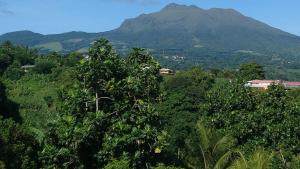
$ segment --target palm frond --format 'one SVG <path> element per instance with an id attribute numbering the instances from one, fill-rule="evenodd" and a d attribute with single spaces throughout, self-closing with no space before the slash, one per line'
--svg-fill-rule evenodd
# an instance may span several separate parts
<path id="1" fill-rule="evenodd" d="M 267 152 L 262 149 L 255 151 L 251 157 L 247 161 L 241 152 L 238 152 L 240 158 L 235 161 L 232 166 L 229 167 L 229 169 L 266 169 L 271 165 L 271 161 L 275 154 L 273 152 L 271 153 Z"/>
<path id="2" fill-rule="evenodd" d="M 233 165 L 228 168 L 230 169 L 248 169 L 248 163 L 242 152 L 238 151 L 235 151 L 235 152 L 239 157 L 233 164 Z"/>
<path id="3" fill-rule="evenodd" d="M 212 154 L 216 154 L 221 153 L 225 151 L 228 151 L 229 148 L 232 147 L 233 143 L 234 145 L 234 140 L 231 136 L 227 135 L 228 136 L 223 136 L 222 138 L 218 139 L 216 143 L 213 147 L 212 152 Z"/>
<path id="4" fill-rule="evenodd" d="M 210 129 L 206 128 L 202 123 L 200 120 L 198 123 L 197 121 L 197 130 L 199 135 L 198 135 L 200 142 L 201 145 L 203 149 L 208 149 L 211 141 L 210 139 L 211 137 L 211 133 Z"/>
<path id="5" fill-rule="evenodd" d="M 250 160 L 250 165 L 251 165 L 253 169 L 264 169 L 268 168 L 271 164 L 271 161 L 274 156 L 274 153 L 273 152 L 271 153 L 268 152 L 263 150 L 257 150 L 253 155 L 251 159 Z"/>
<path id="6" fill-rule="evenodd" d="M 214 167 L 214 169 L 223 169 L 227 166 L 229 162 L 231 157 L 232 157 L 232 153 L 233 152 L 229 151 L 227 152 L 220 158 L 219 158 Z"/>

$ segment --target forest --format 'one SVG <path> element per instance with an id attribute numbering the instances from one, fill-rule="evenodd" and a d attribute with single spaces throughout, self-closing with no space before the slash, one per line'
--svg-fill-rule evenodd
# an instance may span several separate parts
<path id="1" fill-rule="evenodd" d="M 300 89 L 287 90 L 281 85 L 272 85 L 266 90 L 249 88 L 244 85 L 246 81 L 256 79 L 265 79 L 266 72 L 263 66 L 253 62 L 241 64 L 238 70 L 205 69 L 194 67 L 177 71 L 175 75 L 161 76 L 158 70 L 163 67 L 146 49 L 134 48 L 125 56 L 120 56 L 107 39 L 98 39 L 89 50 L 88 56 L 77 53 L 62 54 L 56 53 L 41 54 L 36 50 L 6 42 L 0 45 L 0 169 L 140 169 L 300 169 Z"/>

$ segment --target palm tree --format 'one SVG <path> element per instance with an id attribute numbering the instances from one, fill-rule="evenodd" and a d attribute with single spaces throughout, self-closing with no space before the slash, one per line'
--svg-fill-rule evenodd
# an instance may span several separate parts
<path id="1" fill-rule="evenodd" d="M 190 141 L 187 142 L 188 151 L 189 155 L 187 155 L 187 163 L 188 167 L 195 169 L 222 169 L 228 167 L 231 160 L 233 156 L 233 151 L 229 150 L 235 145 L 235 139 L 230 136 L 225 136 L 221 135 L 211 128 L 207 128 L 199 121 L 196 128 L 198 140 L 195 144 Z"/>
<path id="2" fill-rule="evenodd" d="M 271 161 L 273 158 L 275 154 L 274 152 L 270 153 L 261 149 L 253 153 L 253 155 L 247 161 L 246 159 L 242 153 L 238 153 L 240 154 L 240 158 L 235 161 L 231 167 L 228 168 L 231 169 L 266 169 L 271 166 Z"/>

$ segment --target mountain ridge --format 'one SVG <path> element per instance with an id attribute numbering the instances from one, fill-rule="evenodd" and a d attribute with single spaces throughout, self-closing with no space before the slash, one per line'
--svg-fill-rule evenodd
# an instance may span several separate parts
<path id="1" fill-rule="evenodd" d="M 206 10 L 197 7 L 191 6 L 171 4 L 162 9 L 161 11 L 139 16 L 135 18 L 125 20 L 120 27 L 112 31 L 115 34 L 125 34 L 131 33 L 130 36 L 134 37 L 136 33 L 142 32 L 142 34 L 137 36 L 142 36 L 141 41 L 145 41 L 148 43 L 143 36 L 146 34 L 144 33 L 153 35 L 154 33 L 163 34 L 167 34 L 174 30 L 175 33 L 167 36 L 174 36 L 184 32 L 183 38 L 184 37 L 192 39 L 195 37 L 203 41 L 207 41 L 207 46 L 210 46 L 217 41 L 209 42 L 216 37 L 216 39 L 224 35 L 230 34 L 231 36 L 225 37 L 223 41 L 235 36 L 237 36 L 230 32 L 241 33 L 240 37 L 250 35 L 240 31 L 246 31 L 248 30 L 258 34 L 274 34 L 271 36 L 282 36 L 291 37 L 296 39 L 300 37 L 287 33 L 276 28 L 271 27 L 268 25 L 249 17 L 247 17 L 232 9 L 222 9 L 214 8 Z M 220 46 L 225 45 L 228 43 L 220 42 Z M 240 48 L 238 42 L 234 45 Z M 134 42 L 139 39 L 133 38 Z M 259 39 L 253 39 L 257 41 L 262 41 Z M 121 37 L 119 40 L 124 41 Z M 188 35 L 189 32 L 193 35 Z M 162 31 L 167 30 L 166 33 Z M 144 46 L 151 47 L 151 46 L 144 45 Z M 162 46 L 164 45 L 160 44 L 158 45 Z M 173 41 L 177 43 L 176 40 Z"/>

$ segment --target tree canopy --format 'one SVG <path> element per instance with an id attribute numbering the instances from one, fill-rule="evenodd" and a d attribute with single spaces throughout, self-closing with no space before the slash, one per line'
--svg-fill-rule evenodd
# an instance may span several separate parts
<path id="1" fill-rule="evenodd" d="M 212 169 L 294 169 L 299 168 L 300 144 L 299 122 L 300 118 L 300 104 L 299 89 L 286 90 L 283 86 L 273 84 L 265 90 L 250 88 L 244 85 L 245 81 L 265 78 L 265 69 L 256 63 L 246 63 L 241 65 L 239 71 L 227 70 L 206 70 L 199 67 L 176 71 L 175 75 L 163 76 L 159 74 L 160 64 L 147 49 L 134 48 L 125 55 L 120 55 L 106 38 L 95 41 L 87 54 L 71 53 L 65 55 L 58 53 L 41 54 L 34 50 L 6 42 L 0 46 L 0 168 L 7 169 L 49 168 L 80 169 L 100 168 L 111 169 Z M 30 65 L 26 71 L 20 67 L 25 65 Z"/>

